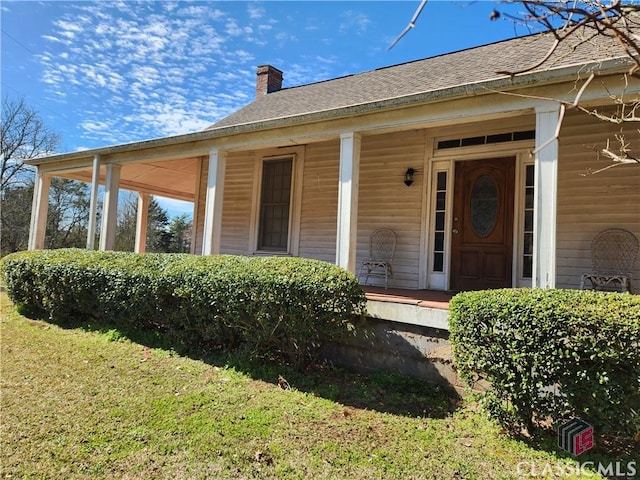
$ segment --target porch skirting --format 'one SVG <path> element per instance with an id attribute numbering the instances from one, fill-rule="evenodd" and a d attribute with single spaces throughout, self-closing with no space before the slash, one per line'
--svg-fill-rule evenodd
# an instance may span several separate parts
<path id="1" fill-rule="evenodd" d="M 464 385 L 458 377 L 453 361 L 453 356 L 448 339 L 448 332 L 444 330 L 368 317 L 356 328 L 356 335 L 328 345 L 323 352 L 326 360 L 335 365 L 362 373 L 384 370 L 395 371 L 402 374 L 419 378 L 455 389 L 462 393 Z"/>
<path id="2" fill-rule="evenodd" d="M 463 383 L 459 380 L 453 362 L 453 356 L 448 338 L 448 303 L 453 294 L 447 292 L 423 290 L 386 289 L 367 286 L 365 289 L 367 297 L 367 315 L 357 327 L 355 336 L 343 339 L 328 346 L 324 353 L 327 360 L 337 365 L 364 373 L 379 370 L 389 370 L 450 386 L 462 391 Z"/>

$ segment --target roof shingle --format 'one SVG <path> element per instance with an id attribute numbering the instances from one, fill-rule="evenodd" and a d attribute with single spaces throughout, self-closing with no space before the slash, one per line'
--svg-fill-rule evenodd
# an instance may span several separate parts
<path id="1" fill-rule="evenodd" d="M 544 58 L 553 43 L 553 37 L 547 33 L 526 36 L 406 63 L 302 86 L 292 87 L 268 94 L 212 125 L 208 129 L 227 127 L 301 115 L 354 106 L 482 82 L 507 77 L 496 73 L 502 71 L 516 71 L 535 64 Z M 545 62 L 530 73 L 567 66 L 593 62 L 599 60 L 621 57 L 625 55 L 617 43 L 602 36 L 597 36 L 587 42 L 562 43 L 560 48 Z"/>

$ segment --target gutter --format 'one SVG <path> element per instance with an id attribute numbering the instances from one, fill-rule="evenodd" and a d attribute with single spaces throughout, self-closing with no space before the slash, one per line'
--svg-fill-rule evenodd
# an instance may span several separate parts
<path id="1" fill-rule="evenodd" d="M 576 79 L 576 75 L 597 71 L 608 74 L 622 73 L 629 69 L 630 61 L 625 56 L 588 64 L 575 64 L 559 68 L 510 77 L 506 76 L 480 82 L 450 87 L 344 107 L 306 113 L 297 115 L 204 130 L 183 134 L 97 148 L 75 152 L 59 154 L 27 160 L 26 164 L 36 166 L 55 162 L 93 158 L 96 155 L 102 156 L 151 148 L 171 146 L 241 134 L 327 120 L 333 120 L 345 117 L 422 104 L 432 103 L 490 93 L 494 91 L 506 91 L 533 85 L 546 85 Z"/>

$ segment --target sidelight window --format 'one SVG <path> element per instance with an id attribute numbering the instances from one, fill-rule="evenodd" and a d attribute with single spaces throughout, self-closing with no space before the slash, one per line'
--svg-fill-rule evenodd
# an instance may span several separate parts
<path id="1" fill-rule="evenodd" d="M 525 176 L 525 185 L 523 225 L 522 274 L 522 278 L 532 278 L 533 252 L 533 241 L 534 235 L 533 231 L 534 217 L 534 165 L 526 165 Z"/>
<path id="2" fill-rule="evenodd" d="M 446 207 L 447 183 L 447 171 L 441 171 L 436 173 L 436 196 L 434 214 L 435 221 L 434 236 L 433 269 L 434 272 L 444 272 L 445 244 Z"/>

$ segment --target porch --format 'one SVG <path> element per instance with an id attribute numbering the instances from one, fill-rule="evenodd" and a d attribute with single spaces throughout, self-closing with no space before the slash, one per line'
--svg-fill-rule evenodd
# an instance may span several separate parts
<path id="1" fill-rule="evenodd" d="M 367 299 L 367 322 L 360 328 L 356 329 L 355 336 L 342 338 L 338 341 L 327 346 L 324 353 L 326 359 L 335 364 L 365 372 L 380 370 L 394 370 L 410 375 L 459 388 L 462 384 L 453 365 L 453 355 L 448 339 L 448 306 L 453 292 L 429 290 L 415 290 L 396 288 L 385 289 L 381 287 L 363 286 Z"/>
<path id="2" fill-rule="evenodd" d="M 363 286 L 367 299 L 367 316 L 379 319 L 432 328 L 448 331 L 448 313 L 449 301 L 454 296 L 453 292 L 429 290 L 414 290 L 394 288 L 385 289 L 381 287 Z"/>

